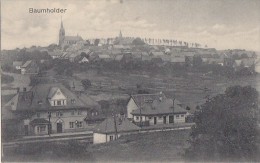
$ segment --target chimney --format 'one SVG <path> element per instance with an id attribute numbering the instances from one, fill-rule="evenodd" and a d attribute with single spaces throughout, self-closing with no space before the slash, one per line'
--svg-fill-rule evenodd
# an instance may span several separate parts
<path id="1" fill-rule="evenodd" d="M 23 92 L 26 92 L 26 87 L 24 87 L 23 90 Z"/>

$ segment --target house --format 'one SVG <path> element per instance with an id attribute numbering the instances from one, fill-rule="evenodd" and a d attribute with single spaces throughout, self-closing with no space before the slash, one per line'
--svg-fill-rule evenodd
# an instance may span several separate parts
<path id="1" fill-rule="evenodd" d="M 103 61 L 108 62 L 113 60 L 113 58 L 106 54 L 100 54 L 99 53 L 98 58 Z"/>
<path id="2" fill-rule="evenodd" d="M 94 144 L 104 143 L 115 140 L 120 137 L 120 136 L 125 135 L 131 132 L 138 132 L 140 129 L 141 128 L 137 126 L 128 120 L 127 118 L 121 116 L 119 117 L 114 117 L 116 118 L 110 117 L 105 119 L 103 122 L 96 126 L 94 131 L 93 138 L 94 138 L 93 141 Z"/>
<path id="3" fill-rule="evenodd" d="M 141 94 L 131 95 L 131 96 L 128 102 L 127 107 L 127 118 L 133 119 L 133 115 L 130 113 L 134 110 L 136 110 L 143 106 L 146 102 L 150 100 L 151 101 L 163 99 L 166 99 L 166 97 L 161 91 L 160 93 L 150 94 Z M 181 103 L 179 101 L 175 101 L 176 104 L 180 105 Z"/>
<path id="4" fill-rule="evenodd" d="M 170 62 L 171 61 L 171 57 L 169 55 L 165 55 L 161 57 L 161 58 L 163 62 Z"/>
<path id="5" fill-rule="evenodd" d="M 59 50 L 55 49 L 55 50 L 51 52 L 49 50 L 48 54 L 53 58 L 51 59 L 54 59 L 62 57 L 63 54 L 61 50 Z"/>
<path id="6" fill-rule="evenodd" d="M 97 123 L 105 119 L 102 119 L 102 112 L 98 103 L 91 98 L 84 94 L 77 94 L 67 89 L 66 87 L 59 83 L 50 83 L 48 84 L 40 84 L 33 87 L 28 91 L 25 89 L 20 92 L 20 91 L 3 107 L 7 110 L 16 116 L 12 117 L 15 121 L 19 120 L 13 127 L 21 126 L 19 135 L 45 135 L 51 133 L 75 132 L 80 131 L 92 130 Z M 10 129 L 10 124 L 5 124 L 9 126 Z"/>
<path id="7" fill-rule="evenodd" d="M 170 61 L 171 63 L 184 65 L 186 62 L 185 57 L 181 56 L 182 57 L 175 56 L 171 56 L 171 60 Z"/>
<path id="8" fill-rule="evenodd" d="M 162 97 L 164 96 L 159 96 L 159 99 L 146 98 L 145 102 L 142 105 L 142 106 L 137 109 L 133 110 L 130 114 L 132 114 L 133 120 L 134 123 L 138 125 L 144 126 L 148 126 L 164 124 L 181 123 L 185 123 L 185 120 L 188 112 L 180 105 L 178 100 L 174 99 L 174 100 L 166 98 Z"/>
<path id="9" fill-rule="evenodd" d="M 160 57 L 165 55 L 163 54 L 165 53 L 161 52 L 152 51 L 150 54 L 155 57 Z"/>
<path id="10" fill-rule="evenodd" d="M 123 55 L 118 55 L 115 57 L 115 61 L 119 61 L 118 62 L 122 61 L 123 57 Z"/>
<path id="11" fill-rule="evenodd" d="M 21 74 L 34 74 L 32 75 L 37 74 L 39 73 L 39 67 L 35 61 L 29 60 L 25 62 L 21 67 Z"/>
<path id="12" fill-rule="evenodd" d="M 22 65 L 23 65 L 23 62 L 21 61 L 14 61 L 13 63 L 13 67 L 17 68 L 16 69 L 16 70 L 20 70 Z"/>
<path id="13" fill-rule="evenodd" d="M 87 57 L 82 57 L 79 62 L 80 63 L 89 63 L 89 61 Z"/>

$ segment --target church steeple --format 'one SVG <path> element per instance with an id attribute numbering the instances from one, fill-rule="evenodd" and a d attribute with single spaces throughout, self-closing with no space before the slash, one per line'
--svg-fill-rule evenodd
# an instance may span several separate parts
<path id="1" fill-rule="evenodd" d="M 122 38 L 122 33 L 120 29 L 119 38 Z"/>
<path id="2" fill-rule="evenodd" d="M 63 24 L 62 17 L 61 18 L 61 28 L 63 28 Z"/>
<path id="3" fill-rule="evenodd" d="M 61 24 L 59 32 L 59 45 L 60 47 L 63 43 L 65 36 L 65 30 L 63 26 L 62 16 L 61 19 Z"/>

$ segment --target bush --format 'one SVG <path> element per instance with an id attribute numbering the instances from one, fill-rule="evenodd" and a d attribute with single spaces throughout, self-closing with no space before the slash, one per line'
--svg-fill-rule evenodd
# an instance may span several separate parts
<path id="1" fill-rule="evenodd" d="M 14 80 L 13 76 L 8 75 L 4 74 L 2 74 L 1 77 L 1 82 L 4 83 L 4 84 L 13 82 Z"/>
<path id="2" fill-rule="evenodd" d="M 82 84 L 85 90 L 87 90 L 91 85 L 91 81 L 87 79 L 85 79 L 81 81 Z"/>

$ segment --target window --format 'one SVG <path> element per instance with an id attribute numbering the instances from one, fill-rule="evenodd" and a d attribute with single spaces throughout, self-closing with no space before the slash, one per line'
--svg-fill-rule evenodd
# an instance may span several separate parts
<path id="1" fill-rule="evenodd" d="M 57 111 L 59 112 L 56 112 L 56 117 L 60 117 L 64 115 L 63 114 L 61 111 Z"/>
<path id="2" fill-rule="evenodd" d="M 96 112 L 96 115 L 98 115 L 98 112 Z"/>
<path id="3" fill-rule="evenodd" d="M 71 115 L 74 115 L 75 113 L 74 109 L 72 112 L 71 110 Z"/>
<path id="4" fill-rule="evenodd" d="M 110 136 L 110 141 L 114 140 L 113 139 L 113 135 Z"/>
<path id="5" fill-rule="evenodd" d="M 140 117 L 136 116 L 136 120 L 139 120 L 139 118 Z"/>
<path id="6" fill-rule="evenodd" d="M 71 99 L 71 103 L 74 104 L 75 103 L 75 99 Z"/>
<path id="7" fill-rule="evenodd" d="M 40 133 L 46 131 L 46 126 L 44 125 L 40 125 L 42 126 L 37 126 L 37 132 Z"/>
<path id="8" fill-rule="evenodd" d="M 59 99 L 57 102 L 57 106 L 60 106 L 61 105 L 61 101 Z"/>
<path id="9" fill-rule="evenodd" d="M 179 115 L 176 115 L 176 118 L 179 118 Z"/>
<path id="10" fill-rule="evenodd" d="M 184 117 L 184 115 L 181 115 L 181 117 Z"/>
<path id="11" fill-rule="evenodd" d="M 70 128 L 74 128 L 74 122 L 69 122 L 69 124 Z"/>
<path id="12" fill-rule="evenodd" d="M 40 113 L 38 111 L 36 114 L 39 119 L 40 117 Z"/>
<path id="13" fill-rule="evenodd" d="M 82 111 L 80 110 L 78 110 L 78 115 L 81 115 L 82 113 Z"/>
<path id="14" fill-rule="evenodd" d="M 78 121 L 80 122 L 77 122 L 77 128 L 82 128 L 83 124 L 82 121 Z"/>
<path id="15" fill-rule="evenodd" d="M 90 114 L 93 116 L 96 114 L 93 112 Z"/>

